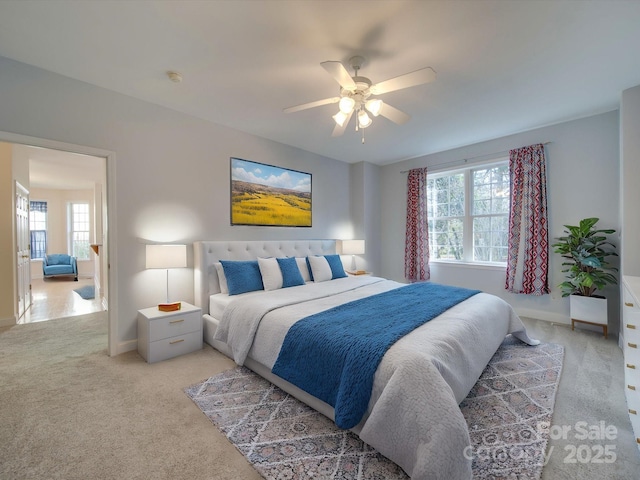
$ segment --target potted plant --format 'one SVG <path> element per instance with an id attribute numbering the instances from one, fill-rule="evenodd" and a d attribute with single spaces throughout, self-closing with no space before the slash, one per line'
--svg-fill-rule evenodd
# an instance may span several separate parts
<path id="1" fill-rule="evenodd" d="M 552 246 L 565 260 L 562 265 L 566 268 L 562 271 L 567 273 L 567 279 L 559 285 L 563 297 L 570 296 L 570 312 L 573 330 L 574 321 L 595 324 L 603 326 L 605 338 L 607 334 L 607 302 L 605 297 L 596 293 L 609 284 L 617 285 L 617 277 L 612 273 L 618 270 L 607 262 L 607 258 L 611 256 L 617 256 L 615 245 L 609 242 L 607 236 L 616 232 L 612 229 L 596 229 L 597 218 L 587 218 L 580 221 L 578 226 L 565 225 L 565 236 L 558 237 Z"/>

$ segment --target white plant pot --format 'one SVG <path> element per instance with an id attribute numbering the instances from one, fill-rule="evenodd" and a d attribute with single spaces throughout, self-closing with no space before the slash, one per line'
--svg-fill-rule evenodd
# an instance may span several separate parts
<path id="1" fill-rule="evenodd" d="M 572 320 L 578 320 L 585 322 L 601 325 L 608 325 L 607 308 L 607 298 L 588 297 L 577 295 L 570 295 L 570 315 Z"/>

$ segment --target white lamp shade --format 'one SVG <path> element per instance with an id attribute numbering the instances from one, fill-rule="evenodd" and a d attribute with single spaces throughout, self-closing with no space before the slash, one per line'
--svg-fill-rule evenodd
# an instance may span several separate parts
<path id="1" fill-rule="evenodd" d="M 185 268 L 187 265 L 187 250 L 186 245 L 146 245 L 146 269 L 157 268 L 167 269 L 170 268 Z"/>
<path id="2" fill-rule="evenodd" d="M 370 112 L 375 116 L 377 117 L 380 113 L 382 108 L 383 102 L 379 99 L 371 99 L 373 100 L 368 100 L 365 104 L 366 109 Z"/>
<path id="3" fill-rule="evenodd" d="M 343 126 L 345 122 L 348 117 L 349 116 L 341 111 L 340 110 L 337 114 L 332 117 L 338 126 L 342 127 Z"/>
<path id="4" fill-rule="evenodd" d="M 360 110 L 358 114 L 358 123 L 360 128 L 365 128 L 371 125 L 372 121 L 370 117 L 368 115 L 364 110 Z"/>
<path id="5" fill-rule="evenodd" d="M 355 105 L 355 101 L 350 97 L 342 97 L 340 101 L 339 102 L 339 107 L 340 111 L 347 115 L 351 113 L 352 112 Z"/>
<path id="6" fill-rule="evenodd" d="M 365 240 L 342 240 L 342 254 L 349 255 L 360 255 L 365 253 Z"/>

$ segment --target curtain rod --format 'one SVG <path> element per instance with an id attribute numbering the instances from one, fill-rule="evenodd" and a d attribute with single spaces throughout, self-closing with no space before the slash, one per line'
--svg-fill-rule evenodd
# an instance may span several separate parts
<path id="1" fill-rule="evenodd" d="M 437 167 L 461 163 L 466 164 L 468 161 L 478 159 L 485 157 L 499 156 L 508 154 L 511 150 L 500 151 L 502 152 L 489 153 L 477 156 L 464 158 L 460 160 L 456 160 L 445 162 L 438 164 L 428 165 L 427 168 Z M 541 143 L 544 145 L 547 145 L 553 142 L 550 141 Z M 404 170 L 399 173 L 408 173 L 410 170 Z M 414 167 L 417 168 L 422 168 L 420 167 Z"/>

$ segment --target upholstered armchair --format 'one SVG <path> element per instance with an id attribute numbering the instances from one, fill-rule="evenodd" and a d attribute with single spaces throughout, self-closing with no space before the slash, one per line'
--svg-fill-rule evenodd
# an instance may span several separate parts
<path id="1" fill-rule="evenodd" d="M 76 257 L 65 254 L 48 254 L 43 259 L 43 274 L 45 278 L 56 276 L 74 276 L 74 281 L 78 281 L 77 264 Z"/>

